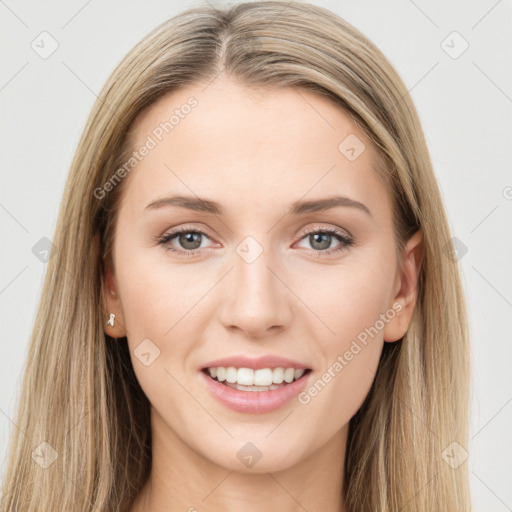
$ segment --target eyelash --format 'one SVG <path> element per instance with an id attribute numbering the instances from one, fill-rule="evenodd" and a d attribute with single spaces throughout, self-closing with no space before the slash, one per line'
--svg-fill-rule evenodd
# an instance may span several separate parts
<path id="1" fill-rule="evenodd" d="M 337 240 L 343 243 L 340 247 L 323 251 L 317 250 L 312 250 L 316 257 L 320 257 L 323 255 L 331 255 L 340 252 L 355 244 L 354 240 L 335 228 L 325 227 L 327 228 L 308 228 L 300 239 L 301 240 L 307 236 L 313 234 L 327 234 L 334 235 Z M 192 257 L 202 252 L 199 248 L 193 251 L 181 250 L 176 249 L 167 244 L 178 235 L 184 233 L 197 233 L 205 236 L 209 238 L 207 233 L 199 229 L 186 226 L 182 226 L 156 239 L 157 243 L 163 246 L 165 251 L 171 251 L 185 257 Z"/>

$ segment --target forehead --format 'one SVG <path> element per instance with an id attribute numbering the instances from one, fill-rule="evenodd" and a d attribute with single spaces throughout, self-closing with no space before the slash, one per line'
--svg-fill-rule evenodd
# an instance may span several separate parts
<path id="1" fill-rule="evenodd" d="M 217 78 L 213 83 L 190 85 L 167 94 L 139 116 L 130 132 L 133 150 L 149 144 L 152 149 L 134 166 L 125 195 L 127 200 L 144 208 L 151 200 L 172 193 L 210 197 L 228 206 L 246 208 L 250 205 L 268 208 L 276 201 L 287 204 L 303 197 L 307 199 L 341 194 L 383 210 L 390 208 L 385 188 L 375 169 L 377 159 L 373 145 L 347 114 L 325 97 L 313 92 L 290 87 L 269 89 L 246 87 L 225 78 Z"/>

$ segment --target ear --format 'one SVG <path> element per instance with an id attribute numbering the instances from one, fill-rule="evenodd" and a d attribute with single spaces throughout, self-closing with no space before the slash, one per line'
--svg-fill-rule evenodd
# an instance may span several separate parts
<path id="1" fill-rule="evenodd" d="M 122 311 L 122 307 L 115 280 L 112 263 L 109 257 L 105 261 L 105 273 L 103 277 L 103 285 L 102 289 L 103 299 L 103 304 L 107 311 L 103 311 L 104 321 L 103 326 L 105 334 L 106 334 L 114 338 L 119 338 L 127 335 Z M 115 315 L 113 319 L 114 326 L 107 323 L 109 321 L 111 313 Z"/>
<path id="2" fill-rule="evenodd" d="M 391 306 L 396 312 L 395 316 L 387 323 L 384 329 L 384 341 L 389 342 L 399 341 L 406 333 L 410 323 L 418 297 L 418 282 L 424 254 L 423 234 L 420 228 L 415 233 L 408 241 L 404 250 L 403 264 L 397 276 L 393 301 Z"/>

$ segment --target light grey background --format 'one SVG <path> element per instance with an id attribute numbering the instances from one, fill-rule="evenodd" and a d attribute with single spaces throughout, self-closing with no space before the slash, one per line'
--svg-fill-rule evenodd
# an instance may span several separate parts
<path id="1" fill-rule="evenodd" d="M 473 392 L 469 463 L 475 511 L 512 511 L 512 403 L 512 337 L 512 180 L 510 148 L 512 144 L 512 2 L 503 0 L 461 1 L 312 1 L 344 17 L 369 37 L 390 59 L 407 85 L 419 112 L 454 234 L 460 241 L 459 261 L 468 298 L 472 338 Z M 34 256 L 32 248 L 43 236 L 52 239 L 63 188 L 74 151 L 97 94 L 112 71 L 129 49 L 159 23 L 185 8 L 201 4 L 205 0 L 174 2 L 167 0 L 101 2 L 97 0 L 58 2 L 0 0 L 0 41 L 2 52 L 0 75 L 0 139 L 1 149 L 0 224 L 2 247 L 0 258 L 1 355 L 0 362 L 0 459 L 4 462 L 15 404 L 46 265 Z M 45 60 L 31 48 L 33 40 L 42 48 L 40 33 L 46 30 L 59 44 L 57 50 Z M 466 40 L 470 47 L 457 57 Z"/>

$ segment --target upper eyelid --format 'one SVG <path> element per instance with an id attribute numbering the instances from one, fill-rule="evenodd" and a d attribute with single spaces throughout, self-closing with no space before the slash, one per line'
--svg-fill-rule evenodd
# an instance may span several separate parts
<path id="1" fill-rule="evenodd" d="M 303 232 L 304 235 L 313 232 L 326 232 L 336 234 L 338 233 L 343 235 L 344 237 L 352 239 L 353 237 L 346 229 L 338 227 L 330 226 L 325 227 L 327 226 L 319 227 L 314 227 L 306 228 Z"/>

